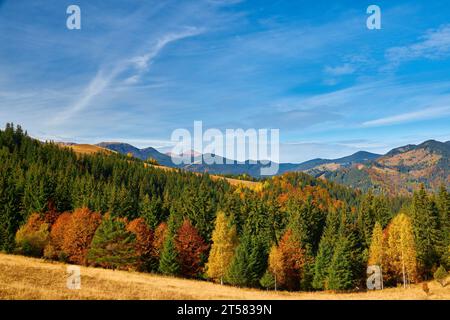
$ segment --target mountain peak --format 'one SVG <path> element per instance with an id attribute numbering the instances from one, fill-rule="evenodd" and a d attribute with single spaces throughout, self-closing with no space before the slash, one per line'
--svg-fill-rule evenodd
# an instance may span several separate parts
<path id="1" fill-rule="evenodd" d="M 124 154 L 131 153 L 133 156 L 142 160 L 146 160 L 149 158 L 156 160 L 160 165 L 169 166 L 175 166 L 172 162 L 171 157 L 165 154 L 161 153 L 152 147 L 144 148 L 145 149 L 140 149 L 127 143 L 117 142 L 103 142 L 96 145 Z"/>

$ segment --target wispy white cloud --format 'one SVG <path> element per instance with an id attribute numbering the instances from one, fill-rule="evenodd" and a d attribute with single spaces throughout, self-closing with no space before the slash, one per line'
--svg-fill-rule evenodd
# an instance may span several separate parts
<path id="1" fill-rule="evenodd" d="M 102 94 L 105 90 L 109 88 L 113 82 L 117 80 L 120 75 L 126 71 L 134 68 L 136 73 L 126 78 L 123 82 L 128 85 L 135 84 L 139 81 L 142 74 L 148 71 L 150 64 L 167 45 L 175 41 L 200 34 L 204 30 L 194 27 L 189 27 L 179 32 L 174 32 L 166 34 L 161 37 L 156 42 L 145 54 L 128 59 L 121 60 L 112 67 L 101 67 L 97 73 L 84 89 L 75 102 L 51 119 L 48 124 L 60 124 L 66 121 L 89 106 L 96 97 Z"/>
<path id="2" fill-rule="evenodd" d="M 433 29 L 428 31 L 420 38 L 418 42 L 405 46 L 400 46 L 387 49 L 385 55 L 388 62 L 388 65 L 383 68 L 386 70 L 393 69 L 405 62 L 422 58 L 429 59 L 441 59 L 450 56 L 450 25 L 448 24 L 442 26 L 437 29 Z"/>
<path id="3" fill-rule="evenodd" d="M 356 71 L 355 67 L 347 63 L 346 64 L 339 66 L 332 67 L 330 66 L 326 66 L 324 70 L 324 72 L 333 76 L 340 76 L 352 74 Z"/>
<path id="4" fill-rule="evenodd" d="M 123 70 L 124 66 L 123 65 L 119 65 L 108 71 L 100 69 L 94 77 L 83 91 L 77 100 L 71 105 L 63 111 L 59 113 L 49 121 L 49 124 L 56 124 L 64 122 L 70 118 L 77 113 L 89 106 L 93 99 L 104 91 L 110 84 L 113 79 Z"/>
<path id="5" fill-rule="evenodd" d="M 397 124 L 411 122 L 419 120 L 428 120 L 450 115 L 450 107 L 446 106 L 447 107 L 434 107 L 412 112 L 404 113 L 393 116 L 385 117 L 374 120 L 364 122 L 363 125 L 367 127 L 378 126 L 392 125 Z"/>
<path id="6" fill-rule="evenodd" d="M 186 38 L 198 35 L 204 32 L 204 29 L 195 27 L 188 27 L 180 32 L 168 33 L 157 40 L 155 45 L 149 50 L 145 54 L 134 57 L 128 61 L 136 68 L 137 74 L 134 75 L 127 79 L 128 81 L 131 77 L 131 83 L 138 82 L 140 75 L 148 70 L 154 58 L 159 54 L 161 50 L 169 44 L 176 41 Z"/>

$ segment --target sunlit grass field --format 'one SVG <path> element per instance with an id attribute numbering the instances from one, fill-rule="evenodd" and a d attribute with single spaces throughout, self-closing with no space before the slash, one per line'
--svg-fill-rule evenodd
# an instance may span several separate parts
<path id="1" fill-rule="evenodd" d="M 192 300 L 201 299 L 221 299 L 225 300 L 242 299 L 258 300 L 263 299 L 352 299 L 372 299 L 376 300 L 385 299 L 450 299 L 450 284 L 445 288 L 434 281 L 429 282 L 428 286 L 430 290 L 428 294 L 423 291 L 422 284 L 416 284 L 407 289 L 399 288 L 390 288 L 382 291 L 338 294 L 330 292 L 294 292 L 296 293 L 266 291 L 225 286 L 204 281 L 197 281 L 132 272 L 107 270 L 87 267 L 81 267 L 81 290 L 68 289 L 66 285 L 67 277 L 67 265 L 62 263 L 50 262 L 40 259 L 35 259 L 21 256 L 0 254 L 0 299 L 147 299 L 163 299 L 167 300 L 182 299 Z"/>

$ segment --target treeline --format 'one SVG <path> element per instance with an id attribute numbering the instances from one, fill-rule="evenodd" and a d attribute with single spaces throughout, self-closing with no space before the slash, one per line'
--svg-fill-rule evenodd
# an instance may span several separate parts
<path id="1" fill-rule="evenodd" d="M 423 188 L 411 197 L 390 197 L 357 191 L 300 173 L 291 173 L 265 180 L 259 190 L 231 186 L 224 180 L 214 181 L 207 176 L 180 171 L 166 171 L 145 166 L 142 161 L 118 155 L 77 155 L 70 150 L 51 143 L 42 143 L 31 138 L 19 127 L 9 124 L 0 134 L 0 248 L 4 251 L 106 268 L 126 269 L 211 280 L 238 286 L 293 290 L 349 290 L 365 287 L 367 264 L 381 265 L 386 286 L 428 279 L 439 266 L 449 269 L 450 263 L 450 195 L 444 187 L 436 194 L 429 194 Z"/>

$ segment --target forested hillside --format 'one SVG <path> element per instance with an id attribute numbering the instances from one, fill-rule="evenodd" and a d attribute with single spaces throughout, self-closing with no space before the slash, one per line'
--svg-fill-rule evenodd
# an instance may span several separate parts
<path id="1" fill-rule="evenodd" d="M 29 137 L 21 128 L 8 124 L 5 130 L 0 132 L 0 250 L 111 269 L 129 269 L 191 278 L 208 279 L 237 286 L 275 288 L 290 290 L 350 290 L 364 287 L 368 263 L 382 265 L 385 284 L 395 286 L 403 281 L 414 282 L 430 278 L 439 266 L 450 268 L 450 195 L 443 186 L 437 194 L 427 193 L 423 187 L 411 197 L 400 197 L 361 192 L 300 173 L 289 173 L 266 180 L 258 190 L 229 185 L 225 180 L 213 180 L 206 174 L 200 175 L 179 170 L 167 171 L 145 166 L 143 161 L 114 153 L 82 155 L 52 143 L 42 143 Z"/>

